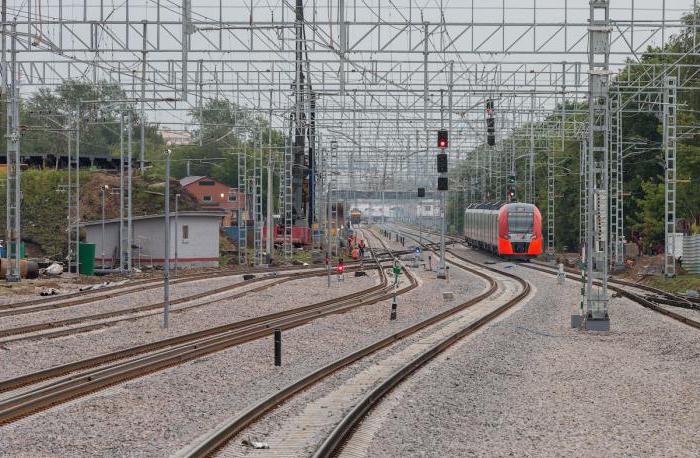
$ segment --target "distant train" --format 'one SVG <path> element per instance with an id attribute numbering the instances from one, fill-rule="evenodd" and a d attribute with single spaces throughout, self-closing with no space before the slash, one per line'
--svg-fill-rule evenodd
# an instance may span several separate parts
<path id="1" fill-rule="evenodd" d="M 466 240 L 470 245 L 484 249 L 505 258 L 514 259 L 530 259 L 542 254 L 542 218 L 539 209 L 534 205 L 526 203 L 511 203 L 507 204 L 472 204 L 466 208 L 464 218 L 464 235 Z"/>
<path id="2" fill-rule="evenodd" d="M 350 211 L 350 219 L 352 224 L 355 225 L 359 225 L 361 222 L 362 213 L 359 209 L 355 208 Z"/>

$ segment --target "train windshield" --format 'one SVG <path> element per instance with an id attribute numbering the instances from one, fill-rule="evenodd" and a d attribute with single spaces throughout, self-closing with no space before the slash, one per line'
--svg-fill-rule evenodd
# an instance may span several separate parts
<path id="1" fill-rule="evenodd" d="M 534 220 L 532 212 L 513 212 L 508 214 L 508 231 L 512 233 L 532 233 L 533 227 L 533 220 Z"/>

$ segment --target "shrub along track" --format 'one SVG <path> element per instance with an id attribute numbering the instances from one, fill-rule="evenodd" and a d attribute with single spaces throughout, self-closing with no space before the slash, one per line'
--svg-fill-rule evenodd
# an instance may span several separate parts
<path id="1" fill-rule="evenodd" d="M 289 399 L 300 392 L 324 380 L 332 374 L 380 350 L 391 346 L 400 340 L 413 335 L 421 331 L 489 298 L 498 290 L 498 283 L 488 274 L 460 263 L 452 262 L 452 264 L 484 279 L 489 285 L 486 291 L 467 301 L 408 327 L 361 349 L 345 356 L 291 384 L 269 397 L 248 408 L 243 412 L 219 425 L 216 429 L 200 437 L 193 444 L 177 453 L 181 457 L 199 457 L 212 455 L 219 449 L 227 444 L 229 440 L 241 432 L 248 426 L 284 401 Z M 424 353 L 416 360 L 408 361 L 400 374 L 396 374 L 382 382 L 381 386 L 393 386 L 456 341 L 472 332 L 502 313 L 508 308 L 518 302 L 529 293 L 529 284 L 518 278 L 523 291 L 505 306 L 499 308 L 452 336 L 444 342 Z M 324 442 L 324 448 L 320 449 L 320 456 L 325 456 L 327 446 Z M 373 392 L 367 396 L 375 401 L 379 398 Z M 375 233 L 369 233 L 386 247 L 384 243 Z M 511 275 L 498 272 L 502 275 L 517 278 Z M 345 421 L 335 429 L 344 427 Z M 336 439 L 329 438 L 334 444 Z"/>
<path id="2" fill-rule="evenodd" d="M 270 335 L 276 329 L 290 329 L 327 315 L 346 312 L 354 308 L 375 303 L 390 298 L 393 287 L 389 283 L 379 260 L 374 260 L 381 273 L 381 284 L 334 299 L 236 322 L 119 351 L 55 367 L 12 379 L 0 382 L 0 393 L 26 387 L 30 388 L 18 394 L 0 399 L 0 424 L 8 423 L 48 408 L 122 382 L 136 378 L 250 341 Z M 398 291 L 399 295 L 418 286 L 415 279 L 411 277 L 410 285 Z M 29 387 L 49 379 L 58 379 L 33 388 Z"/>

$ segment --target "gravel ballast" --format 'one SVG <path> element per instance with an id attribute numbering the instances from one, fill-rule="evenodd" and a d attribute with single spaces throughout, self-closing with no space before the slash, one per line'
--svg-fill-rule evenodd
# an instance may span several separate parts
<path id="1" fill-rule="evenodd" d="M 149 316 L 132 321 L 121 321 L 115 326 L 53 339 L 9 343 L 0 348 L 0 379 L 4 380 L 58 365 L 127 348 L 138 345 L 279 311 L 326 300 L 370 287 L 379 281 L 377 272 L 368 271 L 368 276 L 356 278 L 346 275 L 346 280 L 333 288 L 326 288 L 326 279 L 321 277 L 306 278 L 287 282 L 231 300 L 226 299 L 171 315 L 169 329 L 162 329 L 162 315 Z M 261 286 L 259 282 L 252 284 L 234 292 L 238 293 L 244 290 Z M 310 290 L 314 291 L 313 295 L 308 294 Z"/>
<path id="2" fill-rule="evenodd" d="M 131 307 L 162 303 L 163 297 L 163 287 L 158 287 L 94 301 L 86 304 L 74 305 L 67 307 L 12 316 L 0 317 L 0 330 L 41 323 L 62 320 L 85 317 L 95 314 L 118 311 L 127 310 Z M 195 295 L 216 289 L 240 284 L 244 281 L 240 275 L 228 276 L 212 279 L 203 279 L 181 284 L 173 284 L 171 288 L 170 300 L 172 300 Z"/>
<path id="3" fill-rule="evenodd" d="M 116 455 L 167 456 L 256 400 L 270 394 L 314 369 L 422 318 L 433 314 L 483 290 L 484 285 L 469 274 L 454 273 L 449 288 L 455 292 L 455 300 L 447 303 L 440 298 L 446 284 L 433 281 L 434 272 L 421 272 L 421 282 L 424 286 L 399 297 L 399 318 L 392 323 L 388 319 L 391 300 L 359 308 L 351 312 L 321 319 L 283 333 L 283 367 L 274 369 L 271 337 L 220 352 L 207 357 L 114 387 L 0 428 L 0 456 L 52 455 L 71 456 Z M 325 279 L 315 279 L 316 283 L 305 288 L 302 295 L 306 303 L 324 300 Z M 250 302 L 248 308 L 255 309 L 267 302 L 273 303 L 290 296 L 285 288 L 279 291 L 266 291 L 268 298 Z M 364 278 L 364 288 L 376 282 L 376 277 Z M 353 282 L 346 276 L 345 287 Z"/>
<path id="4" fill-rule="evenodd" d="M 624 298 L 613 298 L 610 306 L 611 330 L 608 334 L 570 330 L 570 316 L 578 301 L 579 284 L 570 280 L 559 286 L 554 277 L 501 261 L 496 267 L 511 266 L 508 270 L 532 282 L 538 288 L 535 297 L 525 306 L 455 346 L 391 393 L 359 431 L 371 433 L 363 452 L 370 457 L 407 456 L 664 456 L 697 457 L 700 449 L 700 391 L 700 332 L 644 308 Z M 488 257 L 470 250 L 454 248 L 484 262 Z"/>

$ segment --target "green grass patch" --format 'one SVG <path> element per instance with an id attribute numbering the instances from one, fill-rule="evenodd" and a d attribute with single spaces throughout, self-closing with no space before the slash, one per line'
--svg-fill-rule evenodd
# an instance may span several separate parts
<path id="1" fill-rule="evenodd" d="M 672 278 L 656 277 L 648 277 L 642 281 L 644 284 L 673 293 L 683 293 L 690 289 L 700 291 L 700 275 L 694 274 L 684 274 L 682 275 L 678 275 Z"/>

